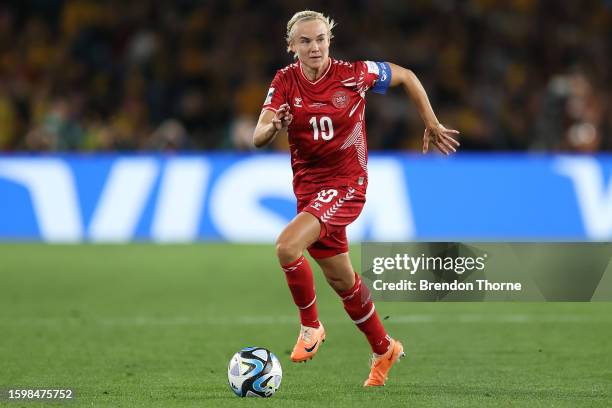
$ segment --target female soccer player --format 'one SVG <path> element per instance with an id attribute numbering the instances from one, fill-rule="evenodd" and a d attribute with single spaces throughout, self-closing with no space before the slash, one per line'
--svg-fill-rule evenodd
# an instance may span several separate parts
<path id="1" fill-rule="evenodd" d="M 297 61 L 278 71 L 269 89 L 253 138 L 255 147 L 264 147 L 280 134 L 288 134 L 293 174 L 293 186 L 297 201 L 297 215 L 281 233 L 276 242 L 276 253 L 301 318 L 301 330 L 291 356 L 292 361 L 301 362 L 313 358 L 325 338 L 325 331 L 318 318 L 312 269 L 303 254 L 306 248 L 319 265 L 329 283 L 341 298 L 347 313 L 367 338 L 373 352 L 370 374 L 363 386 L 383 386 L 392 365 L 404 354 L 402 344 L 387 334 L 376 312 L 368 290 L 354 270 L 348 254 L 348 243 L 345 228 L 358 217 L 365 202 L 367 183 L 367 151 L 364 115 L 366 90 L 385 94 L 386 88 L 401 85 L 416 105 L 425 125 L 423 153 L 428 151 L 430 143 L 446 155 L 454 152 L 459 143 L 452 137 L 457 131 L 448 129 L 438 122 L 420 82 L 411 71 L 391 63 L 366 61 L 346 62 L 330 58 L 329 51 L 334 21 L 320 13 L 306 10 L 296 13 L 287 24 L 287 51 L 294 54 Z"/>

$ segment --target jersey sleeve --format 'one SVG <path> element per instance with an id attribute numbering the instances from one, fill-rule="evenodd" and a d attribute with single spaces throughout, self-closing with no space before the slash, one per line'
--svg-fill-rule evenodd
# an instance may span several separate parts
<path id="1" fill-rule="evenodd" d="M 263 105 L 262 110 L 270 110 L 276 112 L 282 104 L 286 102 L 286 91 L 285 82 L 281 71 L 278 71 L 275 76 L 266 95 Z"/>
<path id="2" fill-rule="evenodd" d="M 387 62 L 360 61 L 355 65 L 358 71 L 359 77 L 363 77 L 363 84 L 364 90 L 371 89 L 374 93 L 385 94 L 388 87 L 389 87 L 391 79 L 391 68 Z"/>

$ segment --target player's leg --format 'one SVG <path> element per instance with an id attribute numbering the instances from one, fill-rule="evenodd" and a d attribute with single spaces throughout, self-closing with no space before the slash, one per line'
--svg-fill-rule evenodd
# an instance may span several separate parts
<path id="1" fill-rule="evenodd" d="M 301 256 L 306 248 L 319 239 L 321 228 L 319 220 L 313 215 L 307 212 L 300 212 L 285 228 L 278 237 L 276 243 L 276 253 L 279 260 L 283 265 L 294 261 Z"/>
<path id="2" fill-rule="evenodd" d="M 352 288 L 355 283 L 355 276 L 348 252 L 321 259 L 315 259 L 321 268 L 328 283 L 337 292 L 343 292 Z"/>
<path id="3" fill-rule="evenodd" d="M 283 270 L 294 301 L 299 311 L 301 323 L 301 330 L 291 356 L 292 361 L 301 362 L 312 358 L 325 338 L 324 329 L 318 319 L 313 274 L 307 259 L 303 255 L 304 250 L 319 238 L 321 227 L 318 219 L 311 214 L 302 211 L 292 220 L 282 232 L 276 241 L 276 253 Z"/>
<path id="4" fill-rule="evenodd" d="M 336 248 L 336 252 L 348 247 L 345 232 L 341 230 L 329 237 L 324 238 L 315 244 L 316 248 L 308 248 L 321 268 L 328 282 L 341 298 L 347 313 L 366 337 L 373 351 L 372 365 L 370 374 L 363 386 L 377 386 L 384 385 L 389 371 L 395 362 L 404 355 L 402 344 L 388 335 L 377 313 L 368 288 L 362 281 L 358 274 L 354 270 L 348 252 L 322 258 L 316 256 L 325 254 L 325 251 L 334 251 L 334 246 L 341 245 L 340 249 Z"/>
<path id="5" fill-rule="evenodd" d="M 357 326 L 364 334 L 369 342 L 373 352 L 377 354 L 383 354 L 387 352 L 390 344 L 390 339 L 380 320 L 370 296 L 369 290 L 355 271 L 350 260 L 348 252 L 333 256 L 316 260 L 323 272 L 328 282 L 340 297 L 347 313 Z"/>
<path id="6" fill-rule="evenodd" d="M 390 343 L 388 336 L 376 312 L 368 290 L 354 270 L 348 254 L 348 240 L 346 234 L 346 226 L 353 222 L 359 215 L 365 203 L 365 190 L 351 187 L 340 187 L 333 190 L 335 199 L 317 203 L 317 207 L 312 205 L 306 207 L 306 211 L 313 211 L 318 214 L 322 224 L 321 238 L 308 247 L 308 251 L 320 266 L 328 282 L 342 299 L 345 310 L 358 327 L 366 336 L 374 352 L 381 355 L 386 352 Z"/>

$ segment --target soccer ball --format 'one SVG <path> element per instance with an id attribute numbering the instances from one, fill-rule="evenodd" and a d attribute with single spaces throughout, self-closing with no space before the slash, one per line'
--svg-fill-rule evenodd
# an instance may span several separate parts
<path id="1" fill-rule="evenodd" d="M 228 365 L 228 378 L 229 386 L 236 395 L 240 397 L 270 397 L 279 389 L 282 377 L 282 369 L 279 361 L 275 355 L 265 348 L 255 347 L 247 347 L 234 354 Z"/>

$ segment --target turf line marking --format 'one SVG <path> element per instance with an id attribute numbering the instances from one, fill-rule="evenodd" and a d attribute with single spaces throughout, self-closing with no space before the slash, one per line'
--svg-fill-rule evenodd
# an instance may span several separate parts
<path id="1" fill-rule="evenodd" d="M 16 317 L 6 318 L 0 317 L 0 326 L 53 326 L 76 325 L 117 326 L 171 326 L 226 325 L 294 325 L 297 321 L 296 316 L 282 315 L 277 316 L 267 315 L 262 316 L 194 317 L 190 316 L 156 317 L 152 316 L 75 318 L 69 317 L 21 318 Z M 477 323 L 522 324 L 547 323 L 571 324 L 578 323 L 612 323 L 612 316 L 567 315 L 505 314 L 500 315 L 486 314 L 463 314 L 450 316 L 427 314 L 410 314 L 406 315 L 392 315 L 384 323 L 399 324 L 443 323 L 448 324 L 456 323 L 469 324 Z M 327 318 L 322 317 L 323 321 L 330 324 L 349 323 L 350 318 Z"/>

